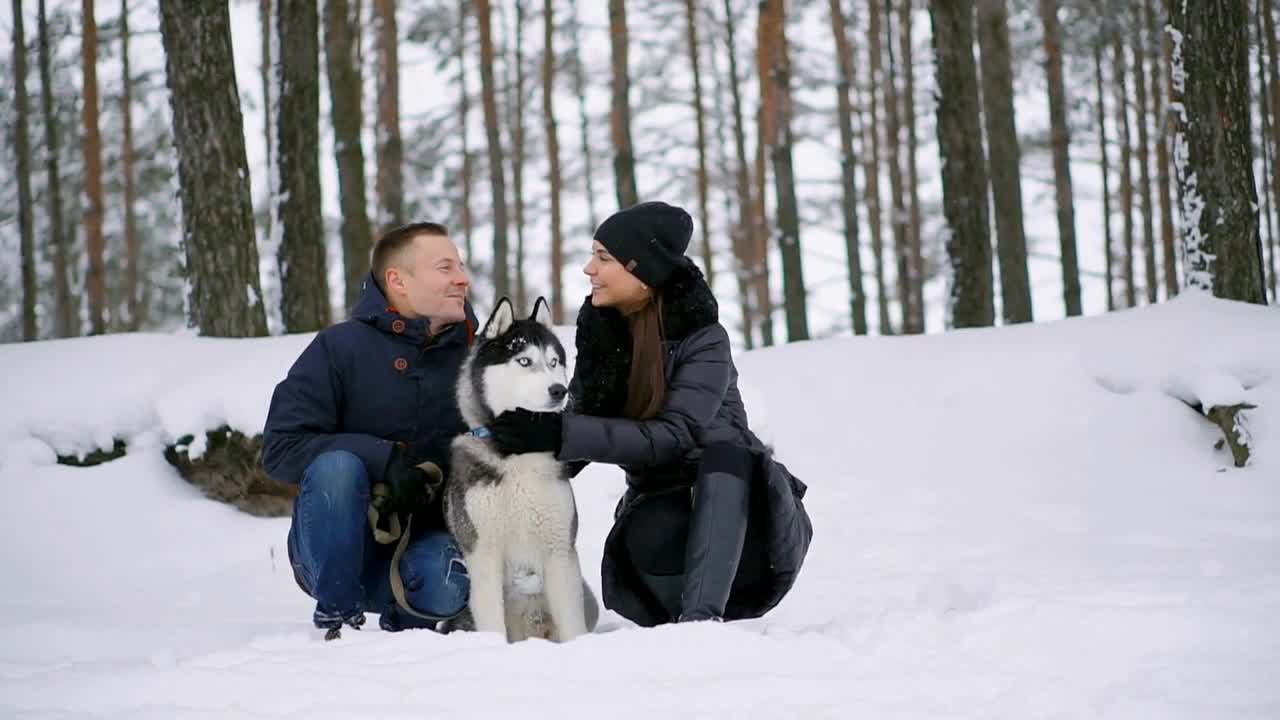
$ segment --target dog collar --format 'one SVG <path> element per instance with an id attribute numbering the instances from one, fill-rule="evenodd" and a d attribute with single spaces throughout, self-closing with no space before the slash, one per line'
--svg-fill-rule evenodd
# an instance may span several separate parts
<path id="1" fill-rule="evenodd" d="M 492 434 L 489 428 L 485 426 L 479 426 L 468 430 L 467 434 L 480 439 L 486 439 L 491 438 Z"/>

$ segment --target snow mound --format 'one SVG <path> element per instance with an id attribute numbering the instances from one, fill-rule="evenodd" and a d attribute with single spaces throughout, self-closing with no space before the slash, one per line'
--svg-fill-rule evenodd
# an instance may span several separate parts
<path id="1" fill-rule="evenodd" d="M 224 423 L 248 433 L 260 432 L 272 388 L 310 337 L 232 341 L 131 334 L 0 348 L 0 480 L 7 496 L 0 513 L 0 717 L 43 718 L 650 717 L 1245 718 L 1280 718 L 1280 552 L 1280 314 L 1191 294 L 1165 304 L 1085 319 L 912 338 L 856 338 L 803 343 L 742 354 L 738 359 L 752 423 L 805 483 L 816 532 L 810 556 L 791 595 L 765 619 L 727 624 L 640 629 L 607 612 L 597 633 L 563 646 L 533 640 L 513 647 L 481 634 L 347 632 L 341 642 L 324 644 L 309 622 L 311 603 L 293 584 L 284 549 L 287 519 L 256 519 L 205 499 L 160 458 L 159 444 Z M 594 465 L 576 479 L 584 572 L 598 592 L 601 546 L 623 484 L 618 470 Z M 1216 404 L 1248 400 L 1254 457 L 1249 468 L 1232 469 L 1229 453 L 1212 449 L 1221 431 L 1187 406 L 1187 400 Z M 97 467 L 53 465 L 53 455 L 107 446 L 114 437 L 131 443 L 127 457 Z"/>

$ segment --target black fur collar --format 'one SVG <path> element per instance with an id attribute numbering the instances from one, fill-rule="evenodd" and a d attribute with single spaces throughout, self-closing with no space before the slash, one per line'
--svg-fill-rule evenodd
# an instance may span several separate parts
<path id="1" fill-rule="evenodd" d="M 626 401 L 632 348 L 629 324 L 625 317 L 613 308 L 595 308 L 587 296 L 578 315 L 576 339 L 577 354 L 575 374 L 580 386 L 575 397 L 571 399 L 573 411 L 579 414 L 612 417 L 622 416 Z M 698 330 L 718 322 L 718 305 L 700 270 L 687 258 L 683 266 L 674 271 L 662 289 L 664 338 L 668 342 L 679 342 Z"/>

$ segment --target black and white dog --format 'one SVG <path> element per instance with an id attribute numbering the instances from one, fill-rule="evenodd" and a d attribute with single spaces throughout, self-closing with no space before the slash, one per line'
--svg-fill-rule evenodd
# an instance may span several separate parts
<path id="1" fill-rule="evenodd" d="M 487 438 L 486 426 L 505 410 L 562 411 L 568 395 L 564 348 L 551 329 L 549 309 L 544 299 L 539 297 L 529 319 L 517 320 L 508 298 L 501 299 L 474 344 L 460 371 L 457 392 L 460 413 L 472 430 L 452 441 L 452 469 L 444 497 L 446 522 L 464 556 L 471 580 L 469 608 L 476 630 L 504 633 L 510 643 L 537 636 L 563 643 L 592 630 L 600 613 L 594 596 L 583 580 L 576 547 L 577 513 L 573 492 L 563 467 L 550 452 L 501 456 Z"/>

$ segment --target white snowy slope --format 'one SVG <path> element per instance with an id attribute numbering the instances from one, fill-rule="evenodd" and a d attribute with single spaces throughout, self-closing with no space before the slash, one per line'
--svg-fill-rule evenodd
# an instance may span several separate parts
<path id="1" fill-rule="evenodd" d="M 311 602 L 294 587 L 283 548 L 289 521 L 255 519 L 199 496 L 160 457 L 165 441 L 226 422 L 248 432 L 260 431 L 271 390 L 308 337 L 236 341 L 157 335 L 113 336 L 0 348 L 0 718 L 474 718 L 480 717 L 1027 718 L 1280 718 L 1280 313 L 1191 295 L 1166 304 L 1082 320 L 915 338 L 859 338 L 800 344 L 744 354 L 738 360 L 753 422 L 808 487 L 816 538 L 793 593 L 767 618 L 739 623 L 640 629 L 608 612 L 598 633 L 563 646 L 535 640 L 514 646 L 484 634 L 347 632 L 339 643 L 324 643 L 310 624 Z M 622 482 L 618 470 L 593 466 L 577 479 L 584 569 L 598 589 L 601 546 Z M 1199 393 L 1211 401 L 1249 401 L 1254 461 L 1242 470 L 1212 447 L 1220 432 L 1182 401 Z M 131 443 L 126 458 L 86 469 L 55 465 L 54 455 L 108 445 L 114 436 Z"/>

